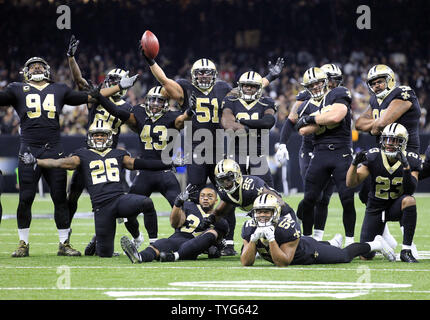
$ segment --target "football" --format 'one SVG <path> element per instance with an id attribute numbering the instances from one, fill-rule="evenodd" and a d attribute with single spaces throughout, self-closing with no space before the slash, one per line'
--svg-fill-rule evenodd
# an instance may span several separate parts
<path id="1" fill-rule="evenodd" d="M 159 43 L 157 38 L 151 31 L 147 30 L 146 30 L 142 36 L 141 41 L 141 47 L 144 53 L 148 58 L 153 59 L 158 55 L 159 49 Z"/>

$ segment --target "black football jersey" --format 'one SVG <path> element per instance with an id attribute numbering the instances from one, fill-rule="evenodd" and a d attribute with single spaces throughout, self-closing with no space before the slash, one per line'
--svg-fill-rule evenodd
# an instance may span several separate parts
<path id="1" fill-rule="evenodd" d="M 419 179 L 421 180 L 430 177 L 430 146 L 428 146 L 425 152 L 425 159 L 423 162 L 423 168 L 419 175 Z"/>
<path id="2" fill-rule="evenodd" d="M 184 92 L 184 103 L 182 107 L 183 111 L 188 108 L 188 103 L 190 96 L 194 93 L 197 99 L 196 115 L 192 119 L 192 131 L 194 132 L 199 129 L 207 129 L 211 132 L 213 137 L 215 137 L 216 130 L 221 128 L 220 122 L 222 101 L 227 94 L 233 89 L 226 81 L 216 81 L 213 87 L 206 91 L 202 91 L 193 85 L 189 80 L 184 79 L 180 79 L 176 81 L 182 88 Z M 193 146 L 199 145 L 202 141 L 193 141 Z"/>
<path id="3" fill-rule="evenodd" d="M 404 101 L 410 101 L 412 105 L 409 110 L 404 113 L 396 122 L 402 124 L 407 129 L 409 137 L 407 145 L 407 149 L 411 151 L 418 152 L 420 147 L 419 128 L 419 121 L 421 114 L 421 110 L 419 101 L 413 89 L 408 86 L 400 86 L 395 88 L 383 99 L 378 99 L 375 94 L 371 97 L 369 103 L 372 109 L 372 115 L 374 119 L 379 119 L 393 100 L 398 99 Z M 377 142 L 379 145 L 379 137 L 377 137 Z"/>
<path id="4" fill-rule="evenodd" d="M 107 123 L 111 126 L 113 135 L 112 136 L 113 139 L 112 148 L 116 148 L 118 143 L 122 122 L 121 120 L 113 116 L 100 105 L 93 104 L 91 108 L 89 108 L 88 122 L 87 129 L 94 123 L 100 120 Z M 110 100 L 120 108 L 130 112 L 132 111 L 132 105 L 125 101 L 121 100 L 116 102 L 112 100 Z"/>
<path id="5" fill-rule="evenodd" d="M 229 194 L 222 190 L 218 190 L 218 193 L 221 199 L 226 202 L 231 204 L 236 207 L 240 207 L 242 210 L 249 211 L 253 208 L 253 204 L 255 199 L 262 193 L 264 187 L 269 188 L 265 182 L 260 178 L 255 176 L 245 175 L 243 177 L 243 182 L 233 194 Z"/>
<path id="6" fill-rule="evenodd" d="M 303 90 L 299 92 L 296 96 L 296 101 L 303 101 L 310 100 L 312 98 L 310 92 L 306 90 Z"/>
<path id="7" fill-rule="evenodd" d="M 203 219 L 210 215 L 205 212 L 200 205 L 195 203 L 191 201 L 185 201 L 182 208 L 186 216 L 185 224 L 180 228 L 176 228 L 175 231 L 176 233 L 179 232 L 190 236 L 190 238 L 195 237 L 203 233 L 204 231 L 196 229 L 200 223 Z"/>
<path id="8" fill-rule="evenodd" d="M 130 155 L 126 150 L 114 149 L 109 148 L 102 152 L 97 151 L 93 149 L 82 148 L 75 151 L 72 155 L 78 156 L 80 159 L 80 169 L 85 178 L 85 184 L 91 199 L 93 209 L 99 207 L 125 193 L 121 181 L 121 177 L 120 173 L 123 168 L 123 159 L 125 155 Z"/>
<path id="9" fill-rule="evenodd" d="M 301 104 L 297 110 L 298 117 L 299 119 L 304 116 L 315 114 L 319 111 L 319 107 L 314 104 L 313 104 L 311 99 L 307 99 L 309 100 L 306 100 Z M 303 136 L 302 140 L 302 144 L 301 148 L 306 152 L 306 151 L 311 152 L 313 149 L 313 142 L 314 134 L 309 134 L 311 135 Z"/>
<path id="10" fill-rule="evenodd" d="M 403 168 L 400 161 L 390 164 L 385 154 L 378 148 L 373 148 L 367 151 L 367 160 L 362 163 L 362 165 L 367 166 L 370 173 L 371 181 L 367 209 L 376 211 L 387 208 L 396 199 L 403 195 Z M 406 155 L 412 171 L 421 171 L 422 167 L 422 162 L 418 154 L 411 152 L 407 152 Z"/>
<path id="11" fill-rule="evenodd" d="M 225 97 L 222 103 L 222 110 L 226 109 L 230 109 L 238 122 L 240 119 L 249 120 L 258 120 L 263 118 L 264 114 L 267 109 L 272 109 L 276 111 L 275 103 L 274 100 L 268 97 L 263 97 L 250 103 L 248 103 L 242 99 L 234 97 Z M 255 143 L 257 148 L 257 155 L 261 155 L 262 140 L 264 142 L 262 138 L 263 130 L 261 129 L 251 129 L 247 137 L 247 142 L 246 149 L 249 155 L 250 149 L 255 150 Z M 241 138 L 236 136 L 234 146 L 235 144 L 235 155 L 239 154 L 242 141 Z M 254 139 L 254 143 L 251 142 L 251 139 Z M 254 131 L 256 132 L 257 136 L 254 135 Z M 267 133 L 268 135 L 268 130 L 265 130 Z"/>
<path id="12" fill-rule="evenodd" d="M 347 114 L 341 122 L 333 125 L 320 126 L 320 128 L 314 135 L 314 139 L 313 141 L 314 145 L 319 144 L 342 144 L 348 147 L 352 147 L 351 128 L 351 122 L 352 118 L 351 113 L 351 95 L 348 89 L 344 87 L 336 87 L 328 92 L 319 103 L 311 98 L 311 103 L 319 106 L 319 111 L 314 114 L 327 112 L 332 104 L 337 103 L 341 103 L 347 105 Z"/>
<path id="13" fill-rule="evenodd" d="M 50 83 L 40 86 L 33 85 L 28 83 L 16 82 L 9 84 L 4 91 L 12 97 L 14 97 L 12 105 L 20 118 L 21 138 L 22 142 L 33 145 L 45 145 L 46 143 L 55 144 L 60 143 L 60 129 L 59 116 L 65 104 L 74 105 L 87 103 L 88 95 L 83 92 L 81 93 L 74 91 L 65 84 L 55 83 Z M 78 95 L 78 100 L 72 99 L 72 95 L 76 98 Z"/>
<path id="14" fill-rule="evenodd" d="M 147 159 L 155 159 L 160 160 L 162 151 L 165 149 L 166 145 L 172 141 L 173 137 L 169 136 L 167 130 L 170 129 L 175 129 L 175 119 L 182 114 L 182 112 L 172 111 L 168 111 L 153 121 L 146 112 L 145 108 L 141 104 L 133 107 L 133 113 L 136 119 L 140 142 L 140 157 Z"/>
<path id="15" fill-rule="evenodd" d="M 281 217 L 278 223 L 275 228 L 275 239 L 278 245 L 280 246 L 285 243 L 294 241 L 301 238 L 301 234 L 300 230 L 292 216 L 288 214 Z M 264 239 L 259 239 L 256 244 L 257 251 L 262 258 L 273 263 L 271 256 L 269 244 L 268 240 Z M 245 222 L 243 226 L 241 235 L 244 240 L 250 242 L 251 235 L 255 232 L 257 226 L 254 220 L 250 219 Z M 299 242 L 292 264 L 294 264 L 295 257 L 302 257 L 304 250 L 302 241 Z"/>

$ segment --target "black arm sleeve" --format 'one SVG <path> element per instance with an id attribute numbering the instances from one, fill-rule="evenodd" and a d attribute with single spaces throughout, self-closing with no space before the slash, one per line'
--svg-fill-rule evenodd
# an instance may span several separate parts
<path id="1" fill-rule="evenodd" d="M 88 103 L 88 92 L 82 91 L 77 91 L 71 90 L 65 95 L 64 99 L 64 103 L 70 105 L 74 106 L 76 105 L 80 105 Z"/>
<path id="2" fill-rule="evenodd" d="M 411 195 L 414 193 L 417 187 L 417 184 L 418 182 L 415 177 L 412 176 L 411 171 L 410 169 L 406 170 L 403 170 L 403 188 L 404 194 Z"/>
<path id="3" fill-rule="evenodd" d="M 5 91 L 0 91 L 0 106 L 7 106 L 12 105 L 16 102 L 15 97 L 11 92 Z"/>
<path id="4" fill-rule="evenodd" d="M 265 115 L 264 115 L 262 119 L 256 120 L 246 120 L 240 119 L 240 123 L 247 126 L 252 129 L 268 129 L 272 128 L 275 123 L 275 118 L 273 115 L 267 114 Z"/>
<path id="5" fill-rule="evenodd" d="M 427 178 L 430 177 L 430 161 L 426 161 L 429 159 L 425 159 L 427 160 L 423 163 L 423 166 L 422 171 L 419 172 L 419 180 L 422 180 Z"/>
<path id="6" fill-rule="evenodd" d="M 287 118 L 284 123 L 281 130 L 280 137 L 280 144 L 287 144 L 288 141 L 292 133 L 293 133 L 295 124 L 288 118 Z"/>
<path id="7" fill-rule="evenodd" d="M 138 158 L 136 158 L 134 162 L 134 170 L 150 170 L 154 171 L 163 170 L 167 170 L 172 168 L 172 164 L 165 164 L 160 160 L 153 160 Z"/>
<path id="8" fill-rule="evenodd" d="M 119 119 L 123 122 L 126 122 L 130 117 L 130 113 L 127 111 L 123 109 L 119 108 L 111 101 L 107 98 L 101 95 L 98 99 L 100 103 L 110 114 Z"/>

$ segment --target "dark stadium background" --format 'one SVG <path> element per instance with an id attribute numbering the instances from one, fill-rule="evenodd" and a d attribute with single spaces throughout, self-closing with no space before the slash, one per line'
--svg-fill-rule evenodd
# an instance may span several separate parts
<path id="1" fill-rule="evenodd" d="M 266 92 L 278 102 L 277 124 L 271 131 L 271 153 L 294 97 L 303 88 L 299 85 L 301 76 L 308 67 L 330 62 L 338 64 L 344 72 L 344 83 L 353 93 L 353 111 L 355 119 L 367 106 L 369 95 L 365 82 L 367 71 L 373 64 L 382 63 L 389 65 L 396 73 L 401 84 L 410 86 L 416 91 L 422 107 L 421 130 L 421 153 L 425 151 L 430 139 L 430 94 L 430 28 L 428 20 L 430 13 L 430 2 L 398 0 L 386 1 L 309 0 L 305 1 L 268 0 L 170 1 L 159 0 L 123 1 L 14 1 L 0 0 L 0 90 L 13 81 L 21 81 L 19 73 L 25 61 L 32 56 L 43 56 L 50 64 L 55 80 L 73 87 L 66 57 L 66 52 L 70 36 L 74 34 L 81 41 L 76 56 L 84 77 L 96 83 L 103 81 L 105 75 L 112 67 L 117 66 L 142 75 L 141 79 L 129 93 L 128 98 L 133 105 L 141 102 L 144 95 L 156 83 L 138 52 L 138 42 L 143 32 L 148 29 L 154 32 L 160 41 L 160 54 L 156 59 L 170 78 L 188 77 L 191 64 L 200 57 L 210 58 L 216 63 L 220 78 L 234 84 L 243 72 L 252 69 L 264 75 L 267 71 L 267 62 L 281 56 L 286 57 L 286 65 L 281 78 L 270 85 Z M 0 168 L 5 174 L 5 192 L 17 192 L 15 172 L 19 142 L 18 119 L 12 108 L 0 110 Z M 82 106 L 77 108 L 65 108 L 61 120 L 64 143 L 67 153 L 81 146 L 85 139 L 86 107 Z M 290 160 L 288 167 L 288 186 L 303 191 L 299 174 L 297 156 L 300 140 L 299 135 L 293 135 L 289 141 Z M 57 6 L 66 4 L 71 8 L 71 30 L 59 30 L 56 25 L 58 17 Z M 357 26 L 357 8 L 362 4 L 371 8 L 371 30 L 360 30 Z M 137 154 L 137 135 L 129 132 L 122 135 L 121 141 L 132 154 Z M 376 139 L 366 134 L 360 134 L 354 144 L 355 149 L 372 147 Z M 418 190 L 430 192 L 430 182 L 422 181 Z M 273 166 L 278 188 L 282 192 L 278 170 Z"/>

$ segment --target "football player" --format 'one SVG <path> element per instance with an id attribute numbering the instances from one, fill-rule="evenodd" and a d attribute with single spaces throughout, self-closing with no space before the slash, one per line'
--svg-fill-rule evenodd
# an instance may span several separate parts
<path id="1" fill-rule="evenodd" d="M 286 145 L 293 131 L 298 119 L 305 115 L 309 115 L 317 110 L 311 109 L 313 105 L 303 104 L 304 101 L 310 101 L 311 97 L 309 91 L 305 89 L 296 96 L 296 101 L 293 105 L 290 113 L 281 130 L 279 146 L 275 157 L 280 164 L 284 163 L 289 157 Z M 326 221 L 328 213 L 328 205 L 335 186 L 333 179 L 330 179 L 317 202 L 314 209 L 314 226 L 313 237 L 318 240 L 322 240 Z M 308 135 L 303 137 L 301 146 L 299 152 L 299 164 L 301 175 L 304 179 L 309 162 L 312 156 L 313 147 L 312 140 L 312 135 Z M 341 69 L 336 64 L 325 64 L 320 68 L 327 74 L 328 80 L 328 89 L 331 90 L 341 85 L 343 81 L 343 77 Z M 303 200 L 298 204 L 297 215 L 301 220 L 302 214 Z"/>
<path id="2" fill-rule="evenodd" d="M 239 165 L 243 174 L 250 174 L 258 176 L 264 180 L 269 187 L 274 188 L 272 174 L 269 169 L 266 154 L 263 153 L 262 138 L 263 133 L 268 136 L 270 130 L 275 123 L 275 119 L 274 115 L 276 111 L 275 103 L 271 98 L 263 96 L 263 83 L 262 78 L 257 72 L 249 71 L 242 74 L 239 79 L 238 84 L 239 93 L 238 97 L 226 96 L 222 103 L 222 116 L 221 121 L 222 127 L 226 130 L 230 129 L 234 131 L 243 130 L 246 138 L 246 144 L 237 134 L 234 138 L 234 152 L 233 156 L 235 160 Z M 255 167 L 261 170 L 267 169 L 259 174 L 253 173 Z"/>
<path id="3" fill-rule="evenodd" d="M 109 114 L 101 104 L 95 103 L 87 103 L 88 113 L 88 120 L 87 129 L 93 124 L 100 120 L 108 123 L 112 127 L 113 137 L 112 148 L 116 148 L 118 143 L 121 127 L 123 123 L 120 119 Z M 70 182 L 67 201 L 69 210 L 70 224 L 77 209 L 79 198 L 84 189 L 85 183 L 85 178 L 79 169 L 74 171 Z M 67 52 L 69 67 L 71 71 L 73 79 L 79 90 L 85 90 L 92 89 L 87 80 L 83 78 L 79 67 L 76 61 L 75 56 L 79 42 L 72 34 L 69 44 Z M 121 80 L 129 74 L 126 71 L 119 68 L 114 68 L 107 73 L 102 87 L 110 88 L 119 84 Z M 123 89 L 114 94 L 109 96 L 109 100 L 114 104 L 116 108 L 130 112 L 133 108 L 132 105 L 123 99 L 127 92 L 127 89 Z M 96 245 L 94 235 L 85 249 L 85 255 L 94 255 Z M 139 227 L 131 224 L 138 222 L 126 221 L 125 225 L 127 229 L 133 230 Z M 134 240 L 138 246 L 143 242 L 143 236 L 139 234 L 139 237 Z"/>
<path id="4" fill-rule="evenodd" d="M 185 191 L 179 194 L 176 199 L 170 215 L 170 222 L 175 231 L 169 238 L 161 239 L 154 242 L 143 251 L 139 252 L 133 242 L 125 236 L 121 238 L 121 245 L 124 251 L 132 263 L 150 262 L 154 260 L 159 260 L 162 262 L 172 262 L 178 260 L 193 260 L 197 259 L 198 255 L 207 251 L 210 258 L 220 257 L 220 253 L 217 249 L 217 245 L 228 231 L 228 224 L 226 220 L 222 219 L 207 228 L 201 228 L 200 225 L 204 218 L 211 214 L 217 201 L 217 194 L 215 190 L 209 187 L 203 188 L 199 194 L 199 205 L 189 200 L 190 196 L 197 191 L 196 186 L 188 185 Z"/>
<path id="5" fill-rule="evenodd" d="M 135 219 L 140 212 L 152 214 L 156 211 L 151 199 L 142 195 L 126 194 L 123 188 L 120 173 L 123 167 L 130 170 L 153 169 L 166 169 L 171 166 L 156 160 L 138 159 L 130 157 L 127 151 L 111 148 L 113 141 L 113 132 L 108 123 L 100 120 L 89 128 L 87 140 L 88 148 L 82 148 L 75 151 L 70 157 L 55 159 L 44 159 L 36 158 L 32 153 L 25 153 L 20 156 L 21 161 L 32 168 L 56 168 L 72 170 L 80 168 L 85 178 L 85 186 L 90 196 L 94 214 L 96 237 L 96 252 L 99 257 L 112 257 L 114 248 L 114 242 L 117 218 Z M 139 234 L 139 229 L 129 230 L 136 239 Z"/>
<path id="6" fill-rule="evenodd" d="M 377 235 L 382 235 L 386 221 L 399 221 L 403 228 L 403 243 L 400 257 L 403 262 L 418 262 L 411 252 L 417 217 L 416 202 L 413 196 L 417 186 L 419 170 L 423 167 L 419 155 L 406 149 L 408 138 L 408 132 L 402 124 L 393 123 L 384 128 L 381 134 L 380 148 L 373 148 L 367 151 L 360 151 L 355 157 L 348 171 L 346 183 L 350 188 L 358 185 L 369 176 L 371 183 L 365 215 L 361 230 L 360 241 L 367 241 Z M 362 256 L 367 259 L 373 258 L 373 253 Z"/>
<path id="7" fill-rule="evenodd" d="M 355 127 L 357 130 L 370 133 L 376 137 L 376 146 L 378 146 L 381 132 L 388 125 L 395 122 L 401 124 L 407 129 L 409 136 L 407 150 L 414 153 L 419 154 L 420 150 L 419 125 L 419 121 L 421 114 L 419 101 L 413 89 L 408 86 L 398 86 L 393 70 L 386 65 L 378 64 L 369 69 L 367 76 L 367 85 L 372 95 L 369 102 L 369 106 L 365 112 L 356 120 Z M 369 191 L 370 181 L 365 179 L 360 194 L 360 199 L 363 203 L 367 203 L 367 196 Z"/>
<path id="8" fill-rule="evenodd" d="M 254 264 L 257 252 L 264 259 L 280 267 L 285 267 L 289 265 L 327 264 L 342 263 L 349 263 L 354 258 L 363 254 L 375 251 L 380 251 L 385 257 L 391 261 L 395 260 L 394 252 L 381 236 L 376 236 L 373 241 L 364 243 L 353 243 L 343 249 L 340 248 L 342 244 L 342 235 L 338 234 L 330 241 L 318 241 L 311 237 L 302 237 L 301 233 L 296 221 L 289 215 L 281 216 L 278 201 L 273 195 L 265 194 L 256 198 L 253 205 L 252 218 L 244 223 L 242 230 L 243 247 L 241 255 L 241 263 L 245 266 L 250 266 Z"/>
<path id="9" fill-rule="evenodd" d="M 65 104 L 72 105 L 79 105 L 87 103 L 92 100 L 87 92 L 76 92 L 63 84 L 52 82 L 50 65 L 41 57 L 32 57 L 26 62 L 22 71 L 24 82 L 15 82 L 8 85 L 0 94 L 0 106 L 12 105 L 15 109 L 20 118 L 21 127 L 20 146 L 20 154 L 29 151 L 41 158 L 60 158 L 64 156 L 60 135 L 59 114 Z M 76 256 L 81 254 L 70 246 L 70 222 L 66 196 L 66 171 L 55 168 L 47 169 L 38 167 L 35 171 L 31 166 L 25 165 L 20 161 L 18 165 L 18 176 L 20 188 L 19 193 L 19 202 L 17 212 L 18 232 L 20 241 L 17 249 L 11 256 L 16 257 L 29 256 L 28 238 L 31 221 L 31 208 L 36 192 L 39 179 L 43 175 L 50 188 L 50 192 L 54 205 L 54 216 L 60 239 L 58 255 Z M 129 78 L 114 87 L 103 89 L 103 94 L 108 95 L 113 94 L 124 88 L 132 86 L 137 76 Z"/>
<path id="10" fill-rule="evenodd" d="M 192 121 L 192 128 L 191 133 L 193 137 L 195 132 L 200 129 L 204 129 L 209 130 L 213 139 L 213 148 L 210 150 L 203 150 L 195 152 L 197 148 L 203 141 L 195 141 L 193 139 L 191 148 L 192 152 L 191 163 L 187 164 L 187 179 L 188 183 L 199 186 L 200 189 L 206 185 L 208 177 L 214 186 L 215 180 L 213 175 L 216 162 L 223 157 L 224 150 L 223 141 L 217 141 L 216 136 L 216 130 L 221 128 L 220 123 L 221 112 L 220 108 L 224 97 L 232 92 L 232 88 L 227 82 L 217 79 L 218 72 L 214 63 L 210 60 L 206 58 L 202 58 L 195 61 L 191 69 L 191 81 L 184 79 L 173 80 L 167 77 L 164 72 L 154 59 L 149 59 L 141 50 L 142 54 L 156 80 L 165 88 L 169 97 L 175 100 L 184 111 L 188 108 L 187 102 L 193 93 L 196 98 L 196 115 Z M 278 78 L 282 70 L 284 63 L 283 58 L 279 58 L 274 66 L 269 61 L 269 73 L 262 79 L 264 88 L 272 81 Z M 225 250 L 223 250 L 223 255 L 236 255 L 232 244 L 235 222 L 235 215 L 232 210 L 226 217 L 230 225 L 230 234 L 225 237 L 229 244 Z M 200 156 L 211 159 L 202 163 Z"/>
<path id="11" fill-rule="evenodd" d="M 425 153 L 425 159 L 423 163 L 423 167 L 419 174 L 419 180 L 422 180 L 427 178 L 430 177 L 430 145 L 429 145 L 426 150 Z"/>
<path id="12" fill-rule="evenodd" d="M 145 102 L 141 105 L 134 106 L 132 112 L 128 112 L 124 110 L 117 108 L 114 103 L 103 97 L 100 97 L 100 101 L 103 107 L 112 115 L 128 125 L 131 129 L 139 134 L 141 151 L 139 157 L 147 159 L 162 160 L 162 154 L 167 145 L 173 138 L 168 136 L 168 130 L 171 129 L 181 130 L 184 126 L 184 122 L 191 119 L 194 113 L 195 104 L 191 103 L 189 108 L 183 113 L 169 110 L 169 100 L 161 86 L 157 86 L 150 89 L 145 98 Z M 141 194 L 148 197 L 154 192 L 160 192 L 168 201 L 172 208 L 177 195 L 181 192 L 179 183 L 174 173 L 170 170 L 149 171 L 143 170 L 138 172 L 128 193 L 137 194 Z M 158 225 L 157 216 L 146 214 L 144 218 L 145 227 L 148 233 L 150 243 L 156 241 L 158 236 Z M 138 248 L 140 246 L 135 243 Z"/>
<path id="13" fill-rule="evenodd" d="M 354 231 L 356 219 L 356 214 L 354 202 L 354 191 L 346 186 L 345 181 L 346 173 L 352 160 L 351 115 L 351 95 L 348 89 L 341 86 L 328 90 L 328 78 L 326 73 L 319 68 L 314 67 L 309 69 L 304 73 L 302 85 L 308 90 L 311 96 L 310 102 L 318 107 L 318 111 L 310 115 L 303 116 L 298 120 L 296 127 L 301 135 L 313 135 L 313 156 L 310 161 L 305 176 L 303 207 L 303 232 L 305 236 L 311 236 L 314 222 L 314 208 L 317 200 L 332 177 L 337 188 L 343 209 L 343 223 L 345 231 L 345 246 L 354 242 Z"/>

